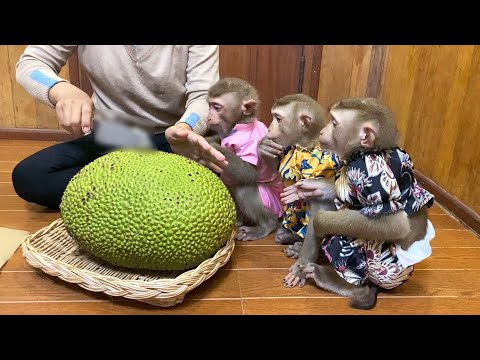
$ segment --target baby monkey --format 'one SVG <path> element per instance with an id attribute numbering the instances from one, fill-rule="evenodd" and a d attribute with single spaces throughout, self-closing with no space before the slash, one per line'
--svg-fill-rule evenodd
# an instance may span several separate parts
<path id="1" fill-rule="evenodd" d="M 293 94 L 282 97 L 275 102 L 271 110 L 273 117 L 267 137 L 260 144 L 259 151 L 268 161 L 269 166 L 279 170 L 286 188 L 282 194 L 282 201 L 284 205 L 284 212 L 282 225 L 276 233 L 275 242 L 282 244 L 294 244 L 285 250 L 287 256 L 296 258 L 304 238 L 313 236 L 308 226 L 311 216 L 321 209 L 328 210 L 335 210 L 334 200 L 335 196 L 334 187 L 335 168 L 339 165 L 334 154 L 324 151 L 320 146 L 319 138 L 320 130 L 326 125 L 326 113 L 319 103 L 309 96 L 302 94 Z M 307 200 L 297 189 L 300 183 L 305 188 L 313 187 L 316 192 L 314 197 L 310 196 Z"/>
<path id="2" fill-rule="evenodd" d="M 267 134 L 267 126 L 257 118 L 257 109 L 259 105 L 259 97 L 256 89 L 246 81 L 236 78 L 223 78 L 210 87 L 208 94 L 209 111 L 208 118 L 208 126 L 220 137 L 220 144 L 212 143 L 210 144 L 224 154 L 228 163 L 221 175 L 221 179 L 227 186 L 236 204 L 237 210 L 237 225 L 239 229 L 236 240 L 255 240 L 265 237 L 277 229 L 279 224 L 279 218 L 283 212 L 280 197 L 283 188 L 283 184 L 278 171 L 267 166 L 258 152 L 258 144 Z"/>
<path id="3" fill-rule="evenodd" d="M 338 102 L 330 108 L 331 122 L 320 132 L 320 141 L 322 148 L 336 153 L 341 162 L 335 181 L 337 211 L 319 211 L 314 215 L 313 224 L 315 239 L 304 243 L 297 260 L 284 280 L 286 286 L 303 286 L 307 278 L 312 278 L 319 287 L 350 297 L 352 308 L 369 309 L 375 306 L 379 288 L 390 289 L 400 285 L 409 278 L 413 270 L 413 265 L 431 255 L 430 241 L 434 236 L 434 230 L 427 216 L 427 208 L 433 205 L 434 196 L 418 185 L 413 172 L 413 164 L 408 154 L 398 146 L 398 134 L 393 114 L 387 106 L 375 98 L 354 98 Z M 320 265 L 315 262 L 321 249 L 331 265 Z"/>

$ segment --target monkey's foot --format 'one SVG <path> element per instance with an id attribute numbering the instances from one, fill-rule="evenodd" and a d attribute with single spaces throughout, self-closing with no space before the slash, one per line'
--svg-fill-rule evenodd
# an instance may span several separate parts
<path id="1" fill-rule="evenodd" d="M 290 267 L 289 272 L 286 276 L 283 281 L 285 287 L 294 287 L 298 285 L 299 287 L 303 287 L 305 284 L 307 279 L 304 274 L 303 269 L 305 265 L 295 263 L 294 265 Z"/>
<path id="2" fill-rule="evenodd" d="M 317 264 L 313 263 L 308 263 L 303 269 L 303 271 L 307 279 L 308 278 L 313 279 L 314 281 L 317 285 L 318 286 L 324 288 L 323 283 L 321 280 L 321 266 Z"/>
<path id="3" fill-rule="evenodd" d="M 290 258 L 297 259 L 299 256 L 300 251 L 303 245 L 303 241 L 300 241 L 296 242 L 292 245 L 290 245 L 282 251 Z"/>
<path id="4" fill-rule="evenodd" d="M 370 287 L 367 285 L 357 286 L 349 283 L 334 274 L 332 268 L 313 263 L 310 263 L 303 267 L 303 272 L 307 279 L 313 279 L 317 286 L 324 289 L 332 291 L 343 296 L 347 296 L 351 298 L 350 306 L 357 309 L 366 310 L 372 309 L 376 305 L 379 288 L 374 285 Z"/>
<path id="5" fill-rule="evenodd" d="M 352 308 L 363 310 L 368 310 L 373 308 L 376 304 L 377 300 L 377 296 L 380 291 L 380 288 L 374 285 L 372 286 L 364 285 L 358 289 L 357 293 L 351 298 L 351 302 L 350 304 Z"/>
<path id="6" fill-rule="evenodd" d="M 245 221 L 246 220 L 242 217 L 244 216 L 240 216 L 240 214 L 237 214 L 235 225 L 238 228 L 244 225 Z"/>
<path id="7" fill-rule="evenodd" d="M 287 245 L 294 244 L 294 243 L 303 241 L 303 239 L 297 234 L 293 233 L 288 229 L 283 228 L 285 227 L 280 227 L 277 232 L 275 238 L 275 242 L 280 244 Z"/>
<path id="8" fill-rule="evenodd" d="M 247 226 L 241 226 L 237 234 L 236 239 L 237 240 L 243 241 L 254 240 L 260 239 L 269 235 L 272 230 L 262 226 L 249 227 Z"/>

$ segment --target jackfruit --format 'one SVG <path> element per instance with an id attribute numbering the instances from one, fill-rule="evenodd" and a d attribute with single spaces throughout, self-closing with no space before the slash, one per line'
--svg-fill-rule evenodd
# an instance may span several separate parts
<path id="1" fill-rule="evenodd" d="M 84 167 L 71 179 L 63 195 L 60 208 L 66 230 L 78 244 L 80 248 L 111 264 L 129 268 L 157 270 L 185 270 L 193 268 L 214 255 L 229 239 L 235 226 L 236 212 L 234 203 L 227 188 L 214 172 L 194 161 L 179 155 L 157 151 L 117 150 L 101 157 Z"/>

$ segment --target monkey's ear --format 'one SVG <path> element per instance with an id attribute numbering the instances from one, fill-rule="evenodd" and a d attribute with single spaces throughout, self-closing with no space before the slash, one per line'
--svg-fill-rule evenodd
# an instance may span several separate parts
<path id="1" fill-rule="evenodd" d="M 373 148 L 376 139 L 378 134 L 378 126 L 377 124 L 373 122 L 367 121 L 362 126 L 360 130 L 360 143 L 362 147 L 371 148 Z"/>
<path id="2" fill-rule="evenodd" d="M 245 115 L 251 115 L 254 111 L 257 105 L 257 101 L 253 100 L 254 99 L 250 99 L 242 102 L 242 113 Z"/>
<path id="3" fill-rule="evenodd" d="M 309 128 L 312 122 L 312 119 L 310 114 L 306 112 L 300 112 L 298 115 L 301 125 L 305 128 Z"/>

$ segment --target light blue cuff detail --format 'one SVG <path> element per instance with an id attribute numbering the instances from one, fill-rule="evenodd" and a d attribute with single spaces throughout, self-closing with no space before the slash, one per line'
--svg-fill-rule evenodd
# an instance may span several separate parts
<path id="1" fill-rule="evenodd" d="M 192 113 L 186 118 L 185 123 L 186 123 L 193 129 L 200 119 L 200 117 L 199 115 L 195 113 Z"/>
<path id="2" fill-rule="evenodd" d="M 31 73 L 30 78 L 45 86 L 50 89 L 52 87 L 61 80 L 51 78 L 44 74 L 39 70 L 36 70 Z"/>

